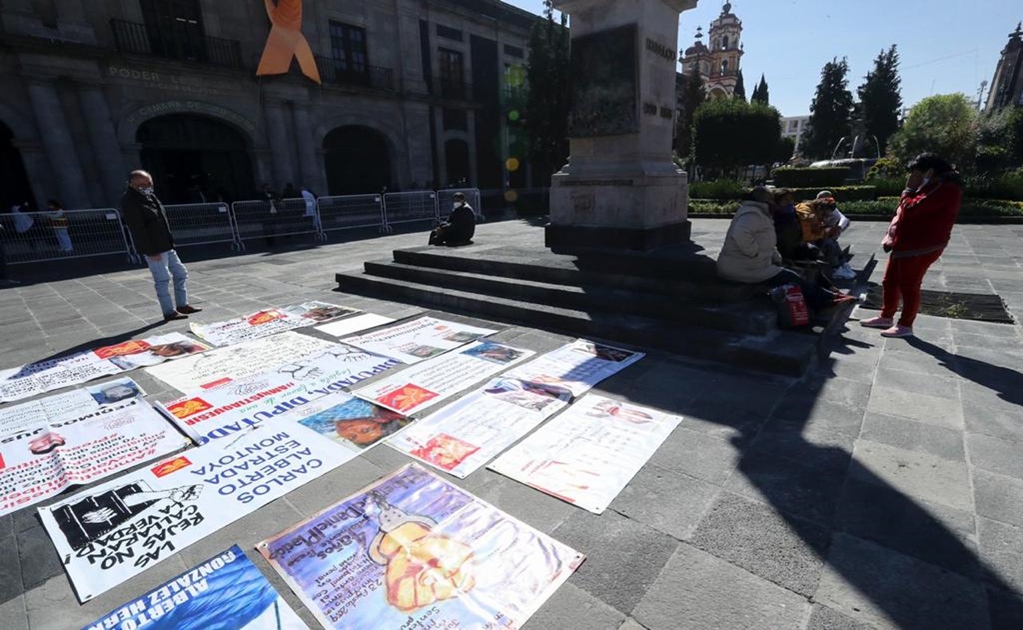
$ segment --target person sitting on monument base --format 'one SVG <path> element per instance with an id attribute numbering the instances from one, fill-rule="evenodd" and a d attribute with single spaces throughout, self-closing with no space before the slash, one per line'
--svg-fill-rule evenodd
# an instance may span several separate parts
<path id="1" fill-rule="evenodd" d="M 446 221 L 437 226 L 430 234 L 429 245 L 459 246 L 472 244 L 475 231 L 475 213 L 473 209 L 467 202 L 464 193 L 455 193 L 453 197 L 454 201 L 453 210 Z"/>
<path id="2" fill-rule="evenodd" d="M 765 187 L 757 187 L 747 194 L 731 222 L 721 251 L 717 260 L 717 273 L 722 279 L 747 284 L 762 284 L 772 287 L 794 284 L 800 287 L 810 309 L 818 310 L 856 299 L 806 280 L 796 272 L 782 267 L 782 258 L 777 249 L 777 236 L 773 220 L 774 194 Z"/>

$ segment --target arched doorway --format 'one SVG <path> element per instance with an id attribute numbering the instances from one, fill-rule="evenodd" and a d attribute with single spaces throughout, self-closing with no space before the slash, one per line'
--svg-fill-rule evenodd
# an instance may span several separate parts
<path id="1" fill-rule="evenodd" d="M 160 199 L 170 203 L 189 203 L 221 200 L 228 202 L 248 197 L 254 190 L 251 163 L 246 138 L 230 125 L 212 118 L 190 114 L 171 114 L 148 120 L 139 127 L 135 139 L 142 145 L 141 160 L 144 168 L 152 173 Z"/>
<path id="2" fill-rule="evenodd" d="M 7 212 L 13 205 L 28 201 L 34 201 L 31 187 L 20 152 L 14 144 L 14 134 L 5 124 L 0 123 L 0 213 Z"/>
<path id="3" fill-rule="evenodd" d="M 390 150 L 386 138 L 380 133 L 367 127 L 357 126 L 343 126 L 335 129 L 328 133 L 324 139 L 325 165 L 329 195 L 342 195 L 380 192 L 385 187 L 392 187 Z"/>
<path id="4" fill-rule="evenodd" d="M 447 140 L 444 145 L 447 180 L 447 184 L 457 185 L 469 182 L 471 173 L 470 168 L 470 156 L 468 143 L 462 140 Z"/>

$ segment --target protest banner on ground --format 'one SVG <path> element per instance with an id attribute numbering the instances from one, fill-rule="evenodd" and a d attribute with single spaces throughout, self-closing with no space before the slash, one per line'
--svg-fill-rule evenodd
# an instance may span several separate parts
<path id="1" fill-rule="evenodd" d="M 39 509 L 41 520 L 56 548 L 80 601 L 84 603 L 274 500 L 354 458 L 356 454 L 293 422 L 283 426 L 257 426 L 234 440 L 215 443 L 189 451 L 76 494 L 56 504 Z"/>
<path id="2" fill-rule="evenodd" d="M 425 463 L 440 469 L 458 478 L 464 478 L 488 462 L 571 401 L 571 394 L 564 390 L 553 390 L 543 385 L 498 377 L 478 390 L 418 421 L 400 434 L 388 439 L 388 445 Z"/>
<path id="3" fill-rule="evenodd" d="M 530 382 L 558 385 L 567 389 L 577 398 L 600 382 L 645 357 L 644 353 L 579 339 L 556 350 L 545 354 L 530 362 L 509 371 L 506 376 Z"/>
<path id="4" fill-rule="evenodd" d="M 157 405 L 187 435 L 201 445 L 211 441 L 231 437 L 261 422 L 271 420 L 294 411 L 309 415 L 347 401 L 352 396 L 346 395 L 344 402 L 333 398 L 323 404 L 318 401 L 327 396 L 344 390 L 361 381 L 402 365 L 398 361 L 342 344 L 334 344 L 331 348 L 281 366 L 264 373 L 229 382 L 214 388 L 194 393 Z"/>
<path id="5" fill-rule="evenodd" d="M 138 367 L 160 363 L 167 360 L 205 351 L 208 347 L 178 333 L 166 335 L 109 346 L 0 371 L 0 402 L 18 400 L 64 387 L 76 385 Z"/>
<path id="6" fill-rule="evenodd" d="M 81 630 L 207 630 L 211 629 L 280 630 L 309 630 L 307 626 L 248 558 L 239 546 L 235 545 L 190 569 L 134 600 L 106 614 Z"/>
<path id="7" fill-rule="evenodd" d="M 278 308 L 267 309 L 234 319 L 209 324 L 191 323 L 190 328 L 194 334 L 218 347 L 233 345 L 306 326 L 322 323 L 360 312 L 357 310 L 322 302 L 315 301 Z"/>
<path id="8" fill-rule="evenodd" d="M 477 342 L 459 351 L 438 356 L 375 381 L 352 391 L 359 397 L 407 416 L 422 410 L 489 378 L 515 364 L 525 360 L 535 353 L 492 342 Z"/>
<path id="9" fill-rule="evenodd" d="M 282 416 L 282 420 L 295 421 L 325 437 L 330 439 L 355 452 L 361 452 L 375 445 L 384 439 L 397 434 L 413 421 L 400 414 L 376 405 L 343 392 L 336 392 L 316 400 L 313 405 L 293 410 Z"/>
<path id="10" fill-rule="evenodd" d="M 679 417 L 591 394 L 579 400 L 567 410 L 495 460 L 487 468 L 594 513 L 600 515 L 683 419 Z"/>
<path id="11" fill-rule="evenodd" d="M 215 387 L 230 381 L 265 372 L 270 369 L 337 346 L 336 343 L 294 332 L 285 332 L 280 334 L 225 348 L 215 350 L 174 362 L 147 368 L 148 373 L 181 392 L 190 392 Z"/>
<path id="12" fill-rule="evenodd" d="M 130 467 L 165 455 L 186 446 L 187 442 L 143 398 L 139 387 L 130 379 L 119 380 L 42 399 L 0 410 L 0 516 L 56 495 L 70 486 L 97 481 Z"/>
<path id="13" fill-rule="evenodd" d="M 391 357 L 410 365 L 445 353 L 498 331 L 438 319 L 431 317 L 422 317 L 414 320 L 404 321 L 389 327 L 359 336 L 345 338 L 343 342 L 380 354 Z"/>
<path id="14" fill-rule="evenodd" d="M 332 336 L 340 338 L 390 323 L 396 321 L 392 318 L 370 313 L 363 313 L 342 319 L 342 320 L 317 327 L 316 330 Z"/>
<path id="15" fill-rule="evenodd" d="M 259 544 L 257 548 L 326 628 L 351 630 L 371 628 L 519 628 L 581 564 L 585 556 L 412 463 L 374 483 L 345 500 Z"/>

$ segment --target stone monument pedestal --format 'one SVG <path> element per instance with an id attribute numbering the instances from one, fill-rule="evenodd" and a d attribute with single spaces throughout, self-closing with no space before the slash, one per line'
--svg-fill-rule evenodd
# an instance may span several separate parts
<path id="1" fill-rule="evenodd" d="M 552 177 L 550 223 L 546 231 L 546 246 L 559 253 L 583 248 L 607 248 L 644 251 L 689 240 L 691 227 L 687 219 L 688 187 L 686 174 L 674 165 L 671 151 L 675 117 L 678 14 L 696 6 L 698 0 L 555 0 L 554 6 L 571 16 L 573 96 L 574 101 L 570 127 L 570 163 Z"/>

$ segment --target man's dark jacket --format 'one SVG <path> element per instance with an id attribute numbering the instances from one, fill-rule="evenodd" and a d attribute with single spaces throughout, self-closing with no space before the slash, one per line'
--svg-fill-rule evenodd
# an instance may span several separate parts
<path id="1" fill-rule="evenodd" d="M 460 208 L 455 209 L 449 216 L 444 227 L 444 238 L 447 243 L 464 243 L 469 241 L 473 238 L 475 230 L 475 214 L 472 208 L 466 203 Z"/>
<path id="2" fill-rule="evenodd" d="M 133 188 L 129 187 L 122 196 L 121 207 L 124 220 L 130 232 L 137 251 L 145 256 L 154 256 L 174 249 L 174 243 L 164 207 L 155 195 L 147 195 Z"/>

